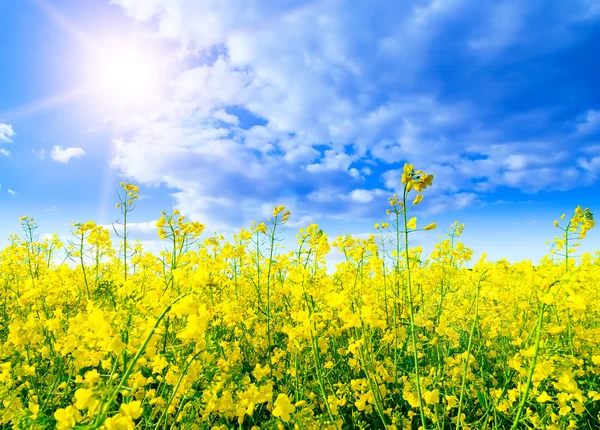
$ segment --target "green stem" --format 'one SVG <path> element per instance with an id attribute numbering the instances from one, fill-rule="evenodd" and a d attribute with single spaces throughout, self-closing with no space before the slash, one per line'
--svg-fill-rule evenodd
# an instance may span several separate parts
<path id="1" fill-rule="evenodd" d="M 415 378 L 417 394 L 419 402 L 420 417 L 421 419 L 423 429 L 426 430 L 426 421 L 423 401 L 421 393 L 418 354 L 417 348 L 416 329 L 413 302 L 412 293 L 411 272 L 409 258 L 409 247 L 407 221 L 407 215 L 406 204 L 408 192 L 406 184 L 405 183 L 403 197 L 403 205 L 404 235 L 407 277 L 407 290 L 410 319 L 411 335 L 415 373 Z"/>
<path id="2" fill-rule="evenodd" d="M 478 283 L 476 294 L 475 307 L 475 312 L 474 319 L 472 324 L 468 342 L 467 350 L 467 354 L 463 371 L 461 387 L 458 409 L 457 420 L 457 425 L 456 429 L 459 430 L 461 425 L 461 417 L 464 395 L 466 387 L 466 382 L 473 339 L 477 324 L 478 320 L 478 311 L 480 292 L 481 278 Z"/>
<path id="3" fill-rule="evenodd" d="M 318 342 L 311 331 L 312 348 L 313 356 L 315 364 L 315 369 L 317 374 L 317 378 L 319 383 L 319 387 L 329 416 L 335 429 L 337 429 L 337 425 L 327 397 L 324 381 L 321 369 L 321 365 L 319 357 L 319 353 Z M 316 331 L 316 327 L 313 323 L 313 327 Z"/>
<path id="4" fill-rule="evenodd" d="M 123 240 L 124 260 L 124 280 L 127 281 L 127 212 L 128 214 L 127 205 L 127 196 L 126 194 L 125 199 L 125 200 L 123 204 L 123 212 L 124 216 L 123 231 Z"/>
<path id="5" fill-rule="evenodd" d="M 273 379 L 272 364 L 272 353 L 271 330 L 271 311 L 270 288 L 271 273 L 273 258 L 275 237 L 277 224 L 277 219 L 275 219 L 272 230 L 270 238 L 270 252 L 267 273 L 267 332 L 269 364 L 270 377 Z"/>
<path id="6" fill-rule="evenodd" d="M 83 257 L 84 249 L 84 233 L 82 233 L 80 240 L 80 248 L 79 252 L 80 262 L 83 274 L 88 300 L 91 297 L 87 278 L 85 265 Z"/>
<path id="7" fill-rule="evenodd" d="M 94 422 L 93 427 L 94 429 L 98 429 L 103 422 L 110 406 L 132 372 L 135 365 L 145 350 L 145 349 L 158 326 L 162 320 L 170 310 L 174 304 L 190 293 L 186 293 L 179 296 L 170 303 L 162 312 L 159 316 L 150 332 L 138 350 L 136 354 L 130 363 L 115 390 L 111 394 L 107 402 L 102 405 L 100 414 L 98 414 Z"/>
<path id="8" fill-rule="evenodd" d="M 381 394 L 375 380 L 375 384 L 371 377 L 371 369 L 368 368 L 368 365 L 362 345 L 359 348 L 359 355 L 361 359 L 366 378 L 373 396 L 375 407 L 384 427 L 387 427 L 387 423 L 385 417 L 383 409 Z M 373 373 L 375 376 L 376 374 L 374 371 Z"/>
<path id="9" fill-rule="evenodd" d="M 539 352 L 539 348 L 542 330 L 544 311 L 545 313 L 545 305 L 542 302 L 539 314 L 536 327 L 536 333 L 534 349 L 534 354 L 529 368 L 527 380 L 525 390 L 522 397 L 517 414 L 513 423 L 511 430 L 513 430 L 517 428 L 527 402 L 528 396 L 532 381 L 537 359 Z"/>
<path id="10" fill-rule="evenodd" d="M 181 383 L 189 368 L 191 364 L 197 357 L 202 351 L 198 351 L 195 355 L 192 356 L 190 360 L 186 364 L 186 365 L 177 382 L 173 389 L 173 393 L 170 397 L 164 409 L 163 413 L 157 422 L 154 428 L 158 429 L 161 422 L 166 416 L 169 408 L 176 395 Z M 168 423 L 165 421 L 165 425 Z"/>

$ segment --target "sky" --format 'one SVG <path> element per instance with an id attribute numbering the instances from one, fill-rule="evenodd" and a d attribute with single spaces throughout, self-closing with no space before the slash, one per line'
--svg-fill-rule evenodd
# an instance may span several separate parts
<path id="1" fill-rule="evenodd" d="M 151 250 L 161 248 L 153 224 L 162 211 L 177 208 L 191 219 L 207 224 L 207 231 L 229 233 L 267 218 L 275 205 L 283 204 L 293 212 L 286 233 L 291 237 L 298 228 L 317 222 L 332 238 L 344 234 L 364 235 L 374 232 L 373 223 L 384 221 L 389 196 L 401 189 L 400 172 L 405 161 L 436 176 L 415 213 L 421 226 L 436 221 L 438 230 L 414 235 L 415 243 L 430 249 L 453 220 L 465 223 L 464 244 L 495 259 L 540 259 L 548 250 L 546 242 L 558 234 L 552 221 L 580 205 L 600 214 L 600 55 L 600 0 L 547 1 L 392 0 L 204 0 L 3 0 L 0 4 L 0 240 L 19 232 L 19 216 L 30 215 L 38 221 L 40 234 L 69 235 L 72 221 L 108 224 L 120 217 L 114 206 L 120 181 L 138 184 L 142 193 L 131 224 L 133 233 Z M 592 232 L 584 249 L 600 250 L 600 233 Z"/>

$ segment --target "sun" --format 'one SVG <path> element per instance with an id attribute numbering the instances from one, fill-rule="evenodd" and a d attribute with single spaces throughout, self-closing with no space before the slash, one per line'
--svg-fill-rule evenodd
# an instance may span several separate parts
<path id="1" fill-rule="evenodd" d="M 160 90 L 163 69 L 160 56 L 151 49 L 133 41 L 123 40 L 113 40 L 113 41 L 96 44 L 86 63 L 87 68 L 86 77 L 97 101 L 101 101 L 117 107 L 124 108 L 141 105 L 155 98 Z"/>

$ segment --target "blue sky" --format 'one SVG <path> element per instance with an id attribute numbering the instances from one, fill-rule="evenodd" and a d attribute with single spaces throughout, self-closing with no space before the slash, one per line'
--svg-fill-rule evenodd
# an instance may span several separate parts
<path id="1" fill-rule="evenodd" d="M 275 204 L 286 204 L 292 211 L 290 231 L 316 221 L 331 235 L 371 233 L 373 223 L 384 220 L 387 197 L 399 188 L 399 171 L 406 160 L 436 176 L 417 215 L 421 224 L 436 221 L 441 230 L 456 219 L 466 224 L 464 243 L 495 258 L 540 258 L 546 251 L 545 241 L 557 234 L 551 221 L 578 205 L 600 212 L 600 55 L 600 2 L 594 0 L 562 1 L 472 1 L 462 0 L 396 1 L 288 0 L 248 2 L 244 0 L 189 2 L 178 0 L 4 0 L 0 7 L 0 238 L 18 231 L 18 217 L 29 214 L 37 219 L 42 233 L 68 234 L 71 222 L 93 220 L 106 224 L 118 217 L 114 208 L 117 186 L 123 180 L 139 184 L 143 192 L 135 216 L 135 232 L 150 248 L 159 246 L 151 225 L 161 210 L 176 207 L 211 230 L 227 233 L 266 217 Z M 99 91 L 96 84 L 116 68 L 115 87 L 127 91 L 139 84 L 142 96 L 133 103 L 117 92 Z M 146 59 L 134 80 L 126 65 L 130 45 Z M 588 249 L 600 249 L 600 234 L 590 234 Z M 415 238 L 428 247 L 437 239 L 436 233 Z"/>

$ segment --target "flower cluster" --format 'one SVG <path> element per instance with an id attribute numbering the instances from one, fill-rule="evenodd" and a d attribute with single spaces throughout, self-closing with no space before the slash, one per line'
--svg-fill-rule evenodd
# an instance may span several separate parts
<path id="1" fill-rule="evenodd" d="M 236 233 L 230 243 L 220 234 L 206 237 L 203 224 L 188 221 L 177 211 L 163 213 L 156 226 L 166 249 L 157 256 L 144 251 L 140 243 L 129 244 L 126 218 L 139 191 L 136 186 L 123 183 L 121 252 L 113 249 L 109 230 L 92 222 L 76 224 L 69 251 L 73 264 L 65 264 L 54 257 L 63 245 L 56 236 L 40 241 L 33 218 L 22 218 L 24 237 L 11 236 L 9 245 L 0 251 L 0 425 L 16 429 L 251 428 L 384 428 L 389 429 L 438 428 L 551 428 L 600 428 L 600 253 L 569 257 L 569 252 L 551 254 L 535 266 L 531 262 L 485 261 L 485 256 L 471 265 L 472 251 L 460 241 L 464 225 L 454 222 L 429 256 L 409 243 L 413 234 L 434 228 L 435 223 L 418 230 L 416 218 L 408 213 L 423 201 L 423 191 L 432 185 L 433 177 L 406 164 L 401 183 L 403 194 L 391 198 L 390 220 L 376 224 L 375 235 L 365 237 L 342 236 L 332 241 L 316 223 L 299 230 L 293 250 L 281 247 L 281 230 L 292 215 L 282 205 L 274 208 L 271 218 Z M 578 208 L 564 228 L 563 249 L 582 239 L 594 223 L 591 211 Z M 334 268 L 327 267 L 327 257 L 333 247 L 344 257 Z"/>

